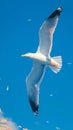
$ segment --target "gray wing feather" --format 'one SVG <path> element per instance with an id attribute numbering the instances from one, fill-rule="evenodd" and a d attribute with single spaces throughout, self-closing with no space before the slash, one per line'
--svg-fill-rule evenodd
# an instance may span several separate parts
<path id="1" fill-rule="evenodd" d="M 45 55 L 46 56 L 50 55 L 52 47 L 53 39 L 53 34 L 57 25 L 60 13 L 61 13 L 62 9 L 61 7 L 59 8 L 52 13 L 42 25 L 40 28 L 39 33 L 39 43 L 38 52 L 39 52 Z"/>
<path id="2" fill-rule="evenodd" d="M 29 100 L 31 107 L 35 114 L 38 114 L 39 100 L 39 86 L 43 77 L 45 68 L 45 66 L 40 64 L 41 63 L 39 63 L 35 61 L 34 62 L 33 67 L 31 71 L 26 80 L 27 87 L 27 91 Z"/>

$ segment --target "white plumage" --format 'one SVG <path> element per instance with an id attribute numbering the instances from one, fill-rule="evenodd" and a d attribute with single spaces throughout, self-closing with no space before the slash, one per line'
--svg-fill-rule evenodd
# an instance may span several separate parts
<path id="1" fill-rule="evenodd" d="M 53 57 L 51 58 L 50 54 L 52 49 L 53 39 L 53 34 L 57 25 L 60 13 L 61 13 L 62 9 L 60 6 L 59 8 L 52 13 L 42 25 L 40 28 L 39 33 L 39 45 L 36 53 L 30 53 L 20 55 L 23 57 L 25 56 L 30 58 L 33 59 L 33 66 L 31 71 L 28 76 L 26 80 L 27 87 L 27 91 L 30 104 L 32 109 L 36 116 L 37 115 L 38 115 L 39 99 L 39 87 L 41 82 L 44 75 L 45 70 L 48 65 L 52 70 L 53 72 L 58 73 L 60 70 L 62 66 L 62 60 L 61 56 Z"/>

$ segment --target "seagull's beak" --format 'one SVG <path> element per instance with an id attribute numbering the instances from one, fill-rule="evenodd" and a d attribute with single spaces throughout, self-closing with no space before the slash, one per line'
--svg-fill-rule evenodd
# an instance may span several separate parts
<path id="1" fill-rule="evenodd" d="M 24 54 L 21 54 L 21 57 L 30 57 L 30 54 L 28 53 Z"/>
<path id="2" fill-rule="evenodd" d="M 26 57 L 28 55 L 25 54 L 21 54 L 21 57 Z"/>

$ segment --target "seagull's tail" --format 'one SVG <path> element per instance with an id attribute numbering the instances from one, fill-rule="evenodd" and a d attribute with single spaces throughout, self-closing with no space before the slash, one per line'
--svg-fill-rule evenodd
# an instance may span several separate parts
<path id="1" fill-rule="evenodd" d="M 54 73 L 57 73 L 61 70 L 62 66 L 62 57 L 60 56 L 55 56 L 57 57 L 52 57 L 50 61 L 50 65 L 49 66 Z"/>

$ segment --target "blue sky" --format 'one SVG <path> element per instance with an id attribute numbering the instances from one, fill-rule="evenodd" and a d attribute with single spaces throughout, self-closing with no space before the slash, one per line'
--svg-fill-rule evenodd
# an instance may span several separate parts
<path id="1" fill-rule="evenodd" d="M 0 1 L 0 108 L 1 108 L 3 112 L 5 117 L 11 118 L 17 125 L 21 125 L 24 127 L 28 128 L 30 130 L 56 130 L 58 126 L 61 130 L 73 130 L 73 57 L 72 59 L 73 53 L 73 1 L 71 0 L 66 0 L 68 1 L 62 0 L 41 0 L 37 1 L 31 0 L 32 1 L 26 0 L 4 0 Z M 48 67 L 46 71 L 42 84 L 41 82 L 40 91 L 40 101 L 39 116 L 37 117 L 34 116 L 29 104 L 27 95 L 26 86 L 25 80 L 32 66 L 32 61 L 29 59 L 24 59 L 19 56 L 23 53 L 30 52 L 35 52 L 37 48 L 39 40 L 38 35 L 39 28 L 44 20 L 57 8 L 60 6 L 61 6 L 63 7 L 63 11 L 61 15 L 59 20 L 58 25 L 54 34 L 54 41 L 51 56 L 62 55 L 63 61 L 63 66 L 61 71 L 57 75 L 52 72 Z M 9 89 L 7 92 L 7 87 L 7 85 Z M 52 96 L 49 95 L 52 94 Z"/>

